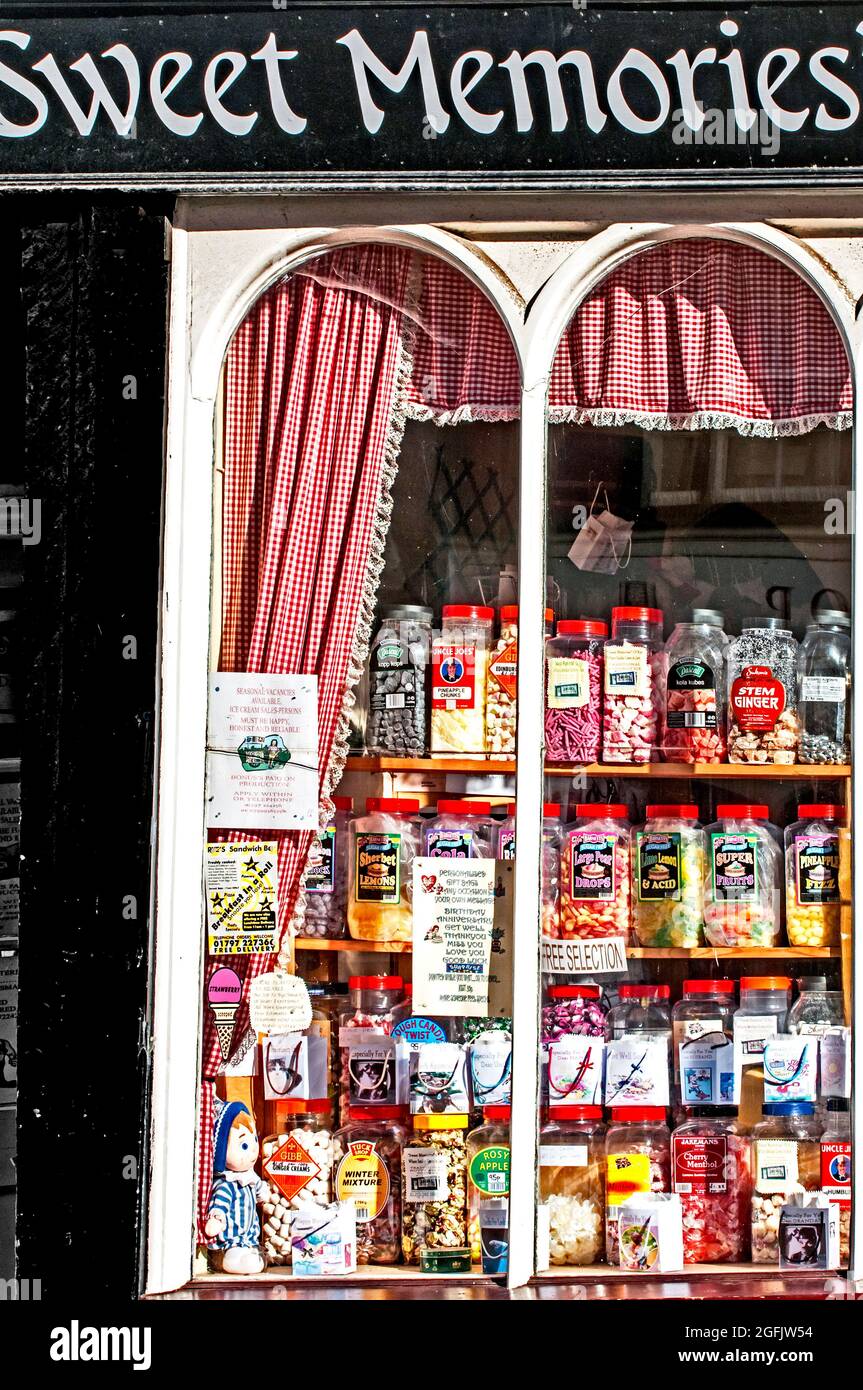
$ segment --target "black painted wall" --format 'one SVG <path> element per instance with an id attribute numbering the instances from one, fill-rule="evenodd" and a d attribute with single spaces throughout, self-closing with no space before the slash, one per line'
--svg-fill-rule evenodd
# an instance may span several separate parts
<path id="1" fill-rule="evenodd" d="M 132 1299 L 138 1290 L 141 1187 L 146 1165 L 144 1099 L 148 1059 L 145 1027 L 149 973 L 149 910 L 163 444 L 166 302 L 165 223 L 170 201 L 31 196 L 0 202 L 7 346 L 12 348 L 5 442 L 21 452 L 28 496 L 42 502 L 42 541 L 26 549 L 23 603 L 22 845 L 18 1145 L 18 1277 L 42 1280 L 43 1300 L 69 1298 L 70 1290 Z M 20 478 L 17 456 L 2 471 Z"/>

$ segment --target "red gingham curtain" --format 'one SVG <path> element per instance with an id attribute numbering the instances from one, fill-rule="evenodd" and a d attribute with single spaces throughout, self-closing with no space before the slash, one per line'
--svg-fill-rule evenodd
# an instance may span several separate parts
<path id="1" fill-rule="evenodd" d="M 325 799 L 339 779 L 347 729 L 345 701 L 360 675 L 382 560 L 382 544 L 391 508 L 388 487 L 394 476 L 402 423 L 396 400 L 403 363 L 403 314 L 411 266 L 411 254 L 398 247 L 369 245 L 342 249 L 309 263 L 263 295 L 237 331 L 230 348 L 225 372 L 221 670 L 318 674 L 320 795 Z M 213 839 L 275 838 L 279 844 L 279 922 L 290 923 L 312 834 L 261 830 L 213 832 Z M 248 1024 L 247 993 L 251 978 L 273 967 L 272 957 L 254 956 L 230 962 L 245 981 L 234 1036 L 238 1042 Z M 203 1075 L 216 1076 L 222 1059 L 210 1010 L 204 1009 Z"/>
<path id="2" fill-rule="evenodd" d="M 637 424 L 650 429 L 735 428 L 739 433 L 772 436 L 805 433 L 821 424 L 834 428 L 850 428 L 852 407 L 851 373 L 841 337 L 825 306 L 799 275 L 762 251 L 718 239 L 696 238 L 667 242 L 631 258 L 606 277 L 578 308 L 561 341 L 552 369 L 549 398 L 551 420 L 598 426 Z M 517 363 L 506 329 L 484 295 L 455 270 L 437 261 L 424 267 L 418 330 L 407 400 L 410 417 L 450 425 L 465 420 L 499 420 L 519 418 L 520 389 Z"/>

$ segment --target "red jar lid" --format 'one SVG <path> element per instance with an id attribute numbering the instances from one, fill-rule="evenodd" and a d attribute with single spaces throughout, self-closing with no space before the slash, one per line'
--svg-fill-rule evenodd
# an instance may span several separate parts
<path id="1" fill-rule="evenodd" d="M 545 608 L 544 613 L 544 619 L 546 623 L 554 623 L 555 615 L 553 608 Z"/>
<path id="2" fill-rule="evenodd" d="M 560 818 L 561 812 L 561 807 L 560 803 L 555 803 L 545 802 L 543 805 L 543 814 L 544 818 Z"/>
<path id="3" fill-rule="evenodd" d="M 473 619 L 492 622 L 495 616 L 493 608 L 484 606 L 466 605 L 445 605 L 442 609 L 442 618 Z"/>
<path id="4" fill-rule="evenodd" d="M 402 798 L 371 797 L 366 799 L 366 813 L 380 812 L 408 815 L 418 813 L 420 808 L 420 803 L 418 799 Z"/>
<path id="5" fill-rule="evenodd" d="M 697 820 L 699 816 L 698 806 L 691 804 L 659 803 L 661 804 L 648 804 L 646 808 L 646 819 L 663 818 L 673 818 Z"/>
<path id="6" fill-rule="evenodd" d="M 804 803 L 797 806 L 799 819 L 829 819 L 842 820 L 846 819 L 846 808 L 842 805 L 827 803 Z"/>
<path id="7" fill-rule="evenodd" d="M 670 998 L 670 986 L 666 984 L 650 984 L 629 983 L 618 986 L 618 995 L 623 998 L 645 997 L 649 998 L 662 999 Z"/>
<path id="8" fill-rule="evenodd" d="M 492 1105 L 483 1107 L 483 1114 L 485 1119 L 494 1120 L 510 1120 L 511 1114 L 511 1105 Z"/>
<path id="9" fill-rule="evenodd" d="M 550 998 L 587 998 L 596 999 L 600 998 L 601 991 L 599 986 L 591 985 L 554 985 L 549 988 L 548 993 Z"/>
<path id="10" fill-rule="evenodd" d="M 326 1097 L 318 1099 L 290 1099 L 276 1102 L 277 1108 L 280 1113 L 295 1115 L 303 1113 L 318 1114 L 329 1112 L 332 1107 L 332 1101 Z"/>
<path id="11" fill-rule="evenodd" d="M 383 1120 L 394 1120 L 406 1118 L 407 1111 L 405 1107 L 382 1105 L 373 1105 L 371 1106 L 350 1106 L 348 1113 L 351 1120 L 355 1119 L 372 1120 L 376 1119 Z"/>
<path id="12" fill-rule="evenodd" d="M 630 1121 L 651 1121 L 664 1122 L 666 1117 L 666 1110 L 662 1107 L 638 1106 L 612 1107 L 611 1116 L 613 1122 Z"/>
<path id="13" fill-rule="evenodd" d="M 606 817 L 627 819 L 629 814 L 626 805 L 615 803 L 605 804 L 596 802 L 594 803 L 578 803 L 575 808 L 575 819 L 600 819 Z"/>
<path id="14" fill-rule="evenodd" d="M 499 611 L 501 621 L 518 621 L 519 608 L 517 604 L 515 605 L 502 605 Z"/>
<path id="15" fill-rule="evenodd" d="M 627 622 L 646 622 L 659 625 L 663 624 L 663 611 L 655 608 L 636 606 L 619 606 L 611 609 L 612 626 L 618 621 Z"/>
<path id="16" fill-rule="evenodd" d="M 711 980 L 685 980 L 683 987 L 683 995 L 699 994 L 734 993 L 735 985 L 734 981 L 729 979 Z"/>
<path id="17" fill-rule="evenodd" d="M 770 990 L 785 991 L 791 988 L 791 978 L 782 976 L 759 976 L 757 977 L 741 977 L 740 984 L 741 990 Z"/>
<path id="18" fill-rule="evenodd" d="M 583 638 L 605 638 L 608 634 L 608 627 L 605 622 L 597 620 L 562 620 L 557 623 L 556 636 L 571 636 Z"/>
<path id="19" fill-rule="evenodd" d="M 443 814 L 489 816 L 491 811 L 491 806 L 489 802 L 457 799 L 443 800 L 437 802 L 437 814 Z"/>
<path id="20" fill-rule="evenodd" d="M 396 975 L 373 975 L 369 976 L 349 976 L 349 989 L 355 989 L 388 990 L 403 989 L 403 978 Z"/>
<path id="21" fill-rule="evenodd" d="M 728 804 L 724 803 L 717 806 L 717 819 L 758 819 L 769 820 L 769 806 L 761 804 Z"/>
<path id="22" fill-rule="evenodd" d="M 549 1120 L 563 1119 L 580 1120 L 597 1119 L 601 1120 L 603 1113 L 601 1106 L 573 1106 L 564 1105 L 551 1107 L 549 1113 Z"/>
<path id="23" fill-rule="evenodd" d="M 516 813 L 516 803 L 512 802 L 507 804 L 506 809 L 507 816 L 514 816 Z"/>
<path id="24" fill-rule="evenodd" d="M 339 811 L 353 811 L 353 796 L 334 796 L 332 799 L 336 810 Z"/>

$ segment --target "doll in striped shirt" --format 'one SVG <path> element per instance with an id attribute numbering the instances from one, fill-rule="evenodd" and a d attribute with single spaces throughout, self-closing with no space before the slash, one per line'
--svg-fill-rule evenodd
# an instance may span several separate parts
<path id="1" fill-rule="evenodd" d="M 208 1260 L 211 1270 L 235 1274 L 256 1274 L 264 1269 L 265 1261 L 260 1249 L 260 1223 L 257 1208 L 268 1190 L 267 1185 L 253 1170 L 259 1155 L 259 1143 L 253 1118 L 245 1105 L 237 1101 L 227 1103 L 217 1099 L 214 1126 L 214 1178 L 204 1230 L 208 1240 Z"/>

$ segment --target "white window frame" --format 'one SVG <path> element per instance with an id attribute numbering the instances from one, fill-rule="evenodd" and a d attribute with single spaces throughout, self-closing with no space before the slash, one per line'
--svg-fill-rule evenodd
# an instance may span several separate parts
<path id="1" fill-rule="evenodd" d="M 664 240 L 697 235 L 725 238 L 769 252 L 800 273 L 827 304 L 844 338 L 858 381 L 862 344 L 852 297 L 839 278 L 805 243 L 764 223 L 615 225 L 573 246 L 533 300 L 526 321 L 509 281 L 471 243 L 432 226 L 358 226 L 286 232 L 276 217 L 250 228 L 248 217 L 231 220 L 232 202 L 219 205 L 225 218 L 196 218 L 197 199 L 180 200 L 172 234 L 166 485 L 162 607 L 161 720 L 155 907 L 150 1168 L 147 1204 L 145 1292 L 158 1293 L 180 1288 L 192 1278 L 195 1220 L 196 1129 L 204 958 L 203 866 L 205 753 L 213 544 L 212 508 L 217 445 L 217 401 L 223 360 L 233 333 L 262 291 L 303 261 L 344 244 L 383 240 L 440 257 L 467 275 L 492 301 L 508 329 L 522 372 L 519 501 L 520 655 L 518 692 L 520 753 L 517 776 L 519 868 L 515 895 L 511 1238 L 509 1287 L 522 1287 L 534 1273 L 539 1001 L 539 899 L 543 781 L 543 707 L 542 678 L 545 590 L 546 395 L 555 348 L 580 300 L 623 260 Z M 856 1203 L 851 1264 L 863 1264 L 863 1202 Z M 863 612 L 860 572 L 855 564 L 855 651 Z M 863 701 L 854 702 L 854 746 L 863 750 Z M 854 890 L 863 902 L 863 862 L 855 855 Z M 861 1145 L 855 1144 L 855 1183 L 861 1192 Z M 855 955 L 855 995 L 863 983 L 863 960 Z M 860 473 L 860 431 L 854 431 L 855 478 Z M 854 778 L 854 811 L 863 816 L 862 794 Z M 863 528 L 863 497 L 856 496 L 856 527 Z M 863 1057 L 855 1031 L 855 1071 Z"/>

